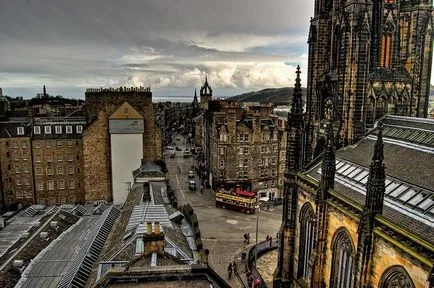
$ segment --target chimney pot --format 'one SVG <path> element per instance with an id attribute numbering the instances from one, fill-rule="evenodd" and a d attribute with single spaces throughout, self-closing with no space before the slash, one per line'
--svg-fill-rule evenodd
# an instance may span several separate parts
<path id="1" fill-rule="evenodd" d="M 160 223 L 159 222 L 155 222 L 155 226 L 154 231 L 155 234 L 160 234 Z"/>
<path id="2" fill-rule="evenodd" d="M 152 235 L 152 222 L 147 222 L 147 225 L 146 234 L 150 235 L 151 233 Z"/>

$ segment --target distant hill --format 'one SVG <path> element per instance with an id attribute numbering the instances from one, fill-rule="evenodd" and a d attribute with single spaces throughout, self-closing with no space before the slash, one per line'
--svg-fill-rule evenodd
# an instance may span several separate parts
<path id="1" fill-rule="evenodd" d="M 268 103 L 272 103 L 278 105 L 288 105 L 293 93 L 293 88 L 289 87 L 285 87 L 283 88 L 269 88 L 257 91 L 250 92 L 226 98 L 226 100 L 229 100 L 243 102 L 253 102 Z M 307 90 L 306 88 L 302 88 L 303 98 L 304 99 L 306 98 L 306 94 Z"/>

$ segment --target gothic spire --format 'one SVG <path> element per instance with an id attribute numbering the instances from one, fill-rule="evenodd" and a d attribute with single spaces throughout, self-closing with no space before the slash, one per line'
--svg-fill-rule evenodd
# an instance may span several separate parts
<path id="1" fill-rule="evenodd" d="M 302 124 L 303 109 L 302 106 L 302 96 L 301 81 L 300 77 L 301 71 L 300 72 L 300 67 L 298 64 L 296 73 L 297 75 L 295 81 L 292 98 L 291 109 L 290 115 L 289 113 L 288 116 L 288 123 L 291 127 L 300 128 L 301 130 Z"/>
<path id="2" fill-rule="evenodd" d="M 329 188 L 334 188 L 334 179 L 336 167 L 335 158 L 334 136 L 333 127 L 333 122 L 329 122 L 327 135 L 327 139 L 326 148 L 324 153 L 324 157 L 321 168 L 322 170 L 322 174 L 321 183 L 323 188 L 327 190 Z"/>
<path id="3" fill-rule="evenodd" d="M 46 91 L 46 87 L 47 86 L 43 85 L 43 96 L 46 97 L 47 97 Z"/>
<path id="4" fill-rule="evenodd" d="M 384 147 L 382 137 L 382 124 L 381 121 L 378 125 L 378 129 L 377 140 L 375 144 L 373 157 L 370 166 L 370 170 L 368 178 L 367 186 L 367 190 L 365 202 L 365 207 L 370 213 L 373 216 L 378 213 L 382 213 L 383 208 L 383 204 L 385 189 L 385 165 L 383 164 L 384 156 L 383 151 Z"/>

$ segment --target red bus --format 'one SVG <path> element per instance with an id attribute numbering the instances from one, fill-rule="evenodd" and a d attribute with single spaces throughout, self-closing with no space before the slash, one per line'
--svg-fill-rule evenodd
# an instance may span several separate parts
<path id="1" fill-rule="evenodd" d="M 216 196 L 216 207 L 228 209 L 238 211 L 244 213 L 251 214 L 255 213 L 255 207 L 257 202 L 256 197 L 257 197 L 255 192 L 248 191 L 244 191 L 241 187 L 238 186 L 234 189 L 226 190 L 222 188 L 216 191 L 215 190 Z"/>

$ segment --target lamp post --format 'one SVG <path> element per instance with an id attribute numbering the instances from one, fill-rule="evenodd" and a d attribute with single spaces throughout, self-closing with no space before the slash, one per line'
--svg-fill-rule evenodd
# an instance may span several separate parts
<path id="1" fill-rule="evenodd" d="M 256 269 L 257 261 L 257 251 L 258 237 L 259 219 L 259 190 L 263 187 L 263 183 L 261 181 L 258 185 L 257 198 L 256 207 L 255 205 L 256 211 L 256 216 L 257 214 L 256 221 L 256 232 L 255 249 L 255 259 L 254 264 L 255 262 L 255 267 Z"/>

